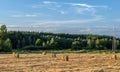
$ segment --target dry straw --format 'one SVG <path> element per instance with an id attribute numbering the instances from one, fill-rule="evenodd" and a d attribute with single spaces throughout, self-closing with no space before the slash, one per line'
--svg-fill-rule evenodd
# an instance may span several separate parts
<path id="1" fill-rule="evenodd" d="M 96 70 L 91 70 L 91 72 L 104 72 L 104 70 L 103 69 L 100 69 Z"/>

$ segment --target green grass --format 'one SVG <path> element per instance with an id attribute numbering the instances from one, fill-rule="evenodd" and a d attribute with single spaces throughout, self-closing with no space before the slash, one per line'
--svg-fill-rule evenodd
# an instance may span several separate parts
<path id="1" fill-rule="evenodd" d="M 34 51 L 30 50 L 14 50 L 11 52 L 24 53 L 26 54 L 31 53 L 37 53 L 35 54 L 39 53 L 43 53 L 41 52 L 46 51 L 48 53 L 54 53 L 58 54 L 63 53 L 84 53 L 95 54 L 99 53 L 100 54 L 104 53 L 109 54 L 113 52 L 110 50 L 73 50 L 67 49 L 69 50 L 38 50 Z M 120 50 L 117 50 L 116 53 L 120 53 Z"/>
<path id="2" fill-rule="evenodd" d="M 58 54 L 63 53 L 83 53 L 94 54 L 98 54 L 96 53 L 100 54 L 104 53 L 109 54 L 113 53 L 112 50 L 75 50 L 67 49 L 65 50 L 12 50 L 12 52 L 0 52 L 0 54 L 11 54 L 13 52 L 22 53 L 20 54 L 24 54 L 37 53 L 35 54 L 39 53 L 37 54 L 44 52 L 42 51 L 46 51 L 48 53 L 54 53 Z M 116 53 L 120 53 L 120 50 L 116 50 Z"/>

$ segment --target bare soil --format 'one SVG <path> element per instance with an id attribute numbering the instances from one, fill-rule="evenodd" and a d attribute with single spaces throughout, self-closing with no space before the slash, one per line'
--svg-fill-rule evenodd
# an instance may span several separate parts
<path id="1" fill-rule="evenodd" d="M 16 58 L 11 54 L 0 54 L 0 72 L 120 72 L 120 54 L 115 54 L 117 55 L 117 59 L 115 60 L 112 56 L 114 55 L 112 54 L 71 54 L 73 53 L 67 54 L 68 53 L 64 54 L 57 54 L 56 57 L 52 57 L 52 54 L 48 54 L 44 55 L 40 54 L 20 54 L 20 58 Z M 62 59 L 64 55 L 68 55 L 69 57 L 69 61 L 65 61 Z"/>

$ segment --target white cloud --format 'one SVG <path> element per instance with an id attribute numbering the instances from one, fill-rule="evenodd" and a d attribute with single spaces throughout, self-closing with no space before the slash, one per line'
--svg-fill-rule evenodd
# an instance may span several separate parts
<path id="1" fill-rule="evenodd" d="M 57 4 L 57 2 L 47 1 L 43 1 L 44 4 Z"/>
<path id="2" fill-rule="evenodd" d="M 34 14 L 14 14 L 12 15 L 9 16 L 11 17 L 17 18 L 22 17 L 36 17 L 38 15 Z"/>
<path id="3" fill-rule="evenodd" d="M 73 6 L 79 14 L 86 14 L 84 13 L 89 12 L 91 14 L 95 14 L 98 9 L 101 8 L 108 8 L 108 6 L 103 5 L 99 6 L 95 5 L 84 4 L 80 3 L 64 3 L 72 6 Z"/>
<path id="4" fill-rule="evenodd" d="M 82 29 L 79 31 L 83 33 L 90 32 L 91 32 L 91 29 L 89 28 L 85 28 L 87 29 Z"/>
<path id="5" fill-rule="evenodd" d="M 69 27 L 68 25 L 71 25 L 69 26 L 73 25 L 77 25 L 75 24 L 81 25 L 79 24 L 83 25 L 81 24 L 87 24 L 101 21 L 104 19 L 101 17 L 94 17 L 96 18 L 87 19 L 83 19 L 69 20 L 39 20 L 25 21 L 19 22 L 17 25 L 17 23 L 15 24 L 11 23 L 10 25 L 7 26 L 13 27 L 17 26 L 15 27 L 40 27 L 45 28 L 43 27 L 47 28 L 56 27 L 60 27 L 66 25 Z M 14 23 L 15 23 L 15 22 L 14 21 Z M 12 25 L 11 26 L 11 24 L 12 24 Z M 72 27 L 73 27 L 74 26 L 72 26 Z"/>
<path id="6" fill-rule="evenodd" d="M 43 1 L 41 4 L 41 6 L 46 7 L 47 5 L 50 9 L 50 7 L 54 8 L 52 7 L 56 8 L 60 8 L 61 6 L 61 4 L 57 2 L 49 1 Z M 42 6 L 42 4 L 43 4 L 43 5 Z"/>
<path id="7" fill-rule="evenodd" d="M 31 6 L 34 8 L 42 8 L 52 10 L 54 10 L 52 11 L 60 14 L 69 14 L 67 13 L 72 14 L 70 13 L 74 14 L 78 14 L 76 13 L 81 14 L 88 14 L 86 15 L 90 14 L 89 15 L 93 14 L 97 14 L 96 13 L 99 8 L 108 8 L 108 6 L 104 5 L 91 5 L 83 3 L 68 3 L 70 2 L 66 3 L 59 2 L 49 1 L 43 1 L 42 3 Z M 67 10 L 70 9 L 72 10 Z"/>
<path id="8" fill-rule="evenodd" d="M 61 14 L 67 14 L 67 12 L 65 11 L 60 11 Z"/>
<path id="9" fill-rule="evenodd" d="M 95 12 L 97 11 L 93 8 L 85 8 L 75 7 L 76 12 L 80 14 L 89 14 L 89 15 L 97 13 Z"/>
<path id="10" fill-rule="evenodd" d="M 73 6 L 78 6 L 90 8 L 96 7 L 91 5 L 79 3 L 66 3 L 64 4 L 69 4 Z"/>
<path id="11" fill-rule="evenodd" d="M 103 8 L 107 8 L 109 6 L 102 5 L 100 6 L 96 5 L 92 5 L 81 3 L 65 3 L 73 6 L 77 6 L 89 8 L 96 8 L 100 7 Z"/>
<path id="12" fill-rule="evenodd" d="M 26 14 L 25 17 L 36 17 L 38 15 L 32 14 Z"/>
<path id="13" fill-rule="evenodd" d="M 42 22 L 40 21 L 39 23 L 39 21 L 34 24 L 36 25 L 51 25 L 55 24 L 55 25 L 68 24 L 81 24 L 93 22 L 100 21 L 104 18 L 100 17 L 96 17 L 98 18 L 89 19 L 77 20 L 64 20 L 52 21 L 46 21 Z"/>
<path id="14" fill-rule="evenodd" d="M 105 33 L 109 34 L 107 33 L 111 34 L 112 30 L 112 28 L 106 27 L 103 26 L 102 28 L 101 26 L 95 27 L 88 26 L 84 27 L 86 26 L 80 27 L 82 26 L 70 27 L 69 26 L 65 27 L 55 26 L 56 25 L 50 26 L 43 25 L 39 26 L 23 26 L 15 25 L 17 26 L 12 26 L 6 25 L 8 26 L 8 30 L 12 30 L 27 31 L 35 31 L 42 32 L 40 31 L 45 32 L 61 33 L 59 32 L 63 33 L 73 33 L 71 34 L 75 33 L 80 34 L 78 33 L 85 34 L 92 34 L 90 33 L 97 34 L 107 34 Z"/>
<path id="15" fill-rule="evenodd" d="M 11 17 L 22 17 L 22 15 L 11 15 Z"/>

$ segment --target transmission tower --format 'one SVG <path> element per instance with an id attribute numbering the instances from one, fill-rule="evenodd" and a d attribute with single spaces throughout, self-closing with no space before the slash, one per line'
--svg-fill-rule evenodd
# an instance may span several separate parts
<path id="1" fill-rule="evenodd" d="M 115 29 L 116 29 L 114 25 L 113 28 L 113 37 L 112 46 L 112 50 L 114 54 L 116 51 L 116 38 Z"/>

